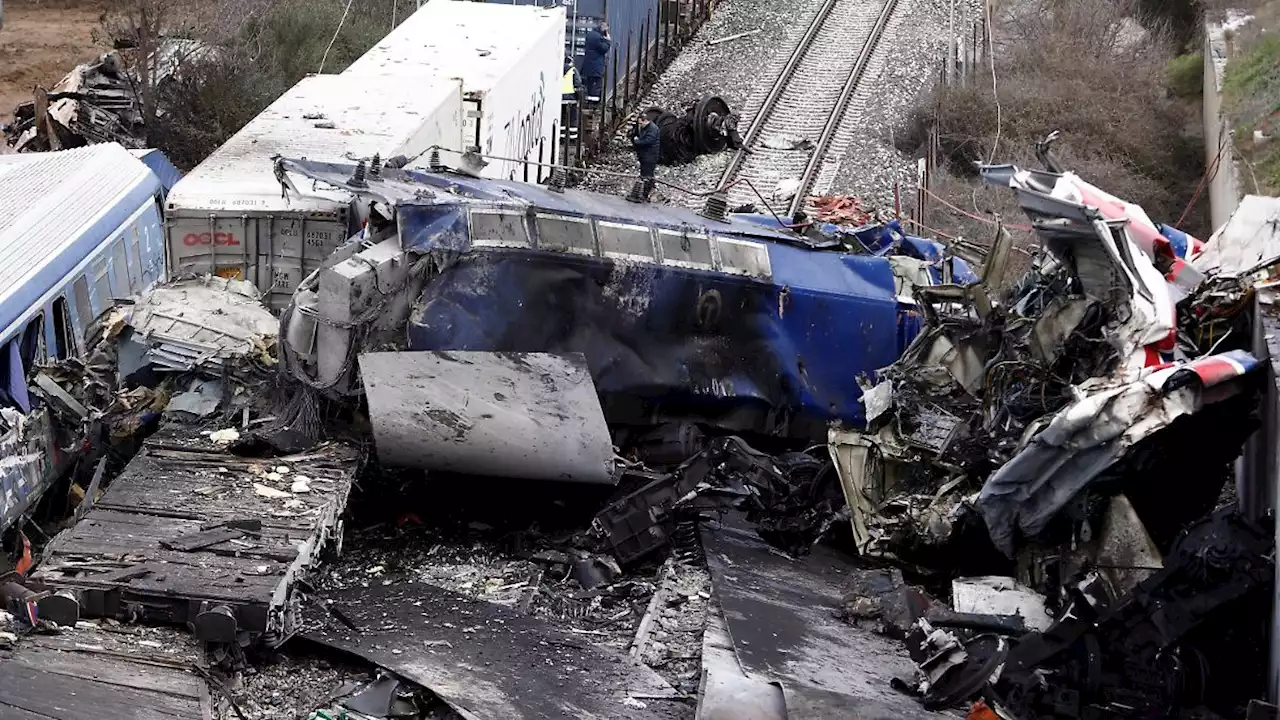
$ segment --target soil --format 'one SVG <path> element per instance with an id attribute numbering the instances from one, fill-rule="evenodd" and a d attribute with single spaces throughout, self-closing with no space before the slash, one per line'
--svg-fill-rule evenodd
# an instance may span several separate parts
<path id="1" fill-rule="evenodd" d="M 93 41 L 93 30 L 98 27 L 104 0 L 8 0 L 3 7 L 3 26 L 0 30 L 0 122 L 8 122 L 16 105 L 31 99 L 34 87 L 39 84 L 48 87 L 56 83 L 78 64 L 96 57 L 102 52 Z"/>

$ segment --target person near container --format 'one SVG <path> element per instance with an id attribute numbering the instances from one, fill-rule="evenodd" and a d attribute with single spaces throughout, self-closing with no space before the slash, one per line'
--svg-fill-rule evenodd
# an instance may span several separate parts
<path id="1" fill-rule="evenodd" d="M 582 71 L 582 80 L 586 87 L 587 100 L 591 102 L 600 102 L 602 95 L 606 61 L 606 57 L 612 48 L 612 41 L 607 22 L 601 22 L 597 28 L 593 28 L 586 33 Z"/>
<path id="2" fill-rule="evenodd" d="M 636 152 L 640 167 L 640 174 L 643 186 L 643 201 L 647 203 L 656 185 L 655 177 L 656 169 L 660 156 L 660 146 L 661 138 L 659 128 L 651 119 L 647 113 L 642 113 L 632 131 L 632 144 Z"/>

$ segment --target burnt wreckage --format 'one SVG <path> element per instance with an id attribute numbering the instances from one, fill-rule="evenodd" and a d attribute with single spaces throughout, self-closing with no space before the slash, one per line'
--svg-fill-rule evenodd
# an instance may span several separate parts
<path id="1" fill-rule="evenodd" d="M 982 176 L 1015 192 L 1044 244 L 1031 270 L 1009 289 L 1000 289 L 1013 238 L 1001 230 L 980 276 L 934 241 L 907 235 L 896 222 L 852 228 L 818 222 L 790 230 L 765 217 L 632 205 L 617 197 L 381 166 L 377 160 L 354 165 L 280 159 L 276 173 L 291 192 L 295 175 L 351 191 L 368 219 L 364 232 L 303 283 L 282 321 L 281 359 L 288 374 L 331 399 L 365 396 L 378 454 L 385 464 L 486 475 L 617 485 L 619 494 L 596 518 L 592 532 L 625 566 L 653 554 L 708 512 L 742 511 L 760 538 L 796 557 L 847 521 L 859 555 L 899 566 L 935 594 L 951 594 L 952 609 L 913 589 L 902 604 L 850 596 L 847 618 L 880 617 L 919 662 L 918 676 L 898 683 L 932 709 L 971 703 L 980 717 L 1236 716 L 1264 691 L 1273 567 L 1270 517 L 1256 504 L 1238 507 L 1229 492 L 1233 462 L 1256 427 L 1261 365 L 1255 353 L 1255 266 L 1207 265 L 1221 238 L 1203 244 L 1069 173 L 983 166 Z M 868 584 L 904 593 L 901 580 Z"/>
<path id="2" fill-rule="evenodd" d="M 717 153 L 729 149 L 740 149 L 744 146 L 738 130 L 739 115 L 731 109 L 723 99 L 717 96 L 707 96 L 688 106 L 682 116 L 657 107 L 651 107 L 645 111 L 645 115 L 658 126 L 661 134 L 661 153 L 660 162 L 665 165 L 678 165 L 690 163 L 700 155 Z"/>
<path id="3" fill-rule="evenodd" d="M 1149 219 L 1141 208 L 1107 194 L 1074 175 L 988 165 L 980 170 L 985 181 L 1012 189 L 1043 243 L 1043 257 L 1010 291 L 996 296 L 985 286 L 927 288 L 918 293 L 927 325 L 901 359 L 881 372 L 864 393 L 867 427 L 831 431 L 831 440 L 859 551 L 934 576 L 985 574 L 1005 559 L 1009 573 L 1041 594 L 1056 623 L 1031 634 L 945 629 L 924 617 L 908 640 L 920 677 L 903 684 L 936 709 L 980 698 L 982 717 L 1243 717 L 1247 703 L 1266 694 L 1274 568 L 1272 518 L 1262 507 L 1235 504 L 1232 465 L 1257 427 L 1262 368 L 1254 353 L 1255 291 L 1249 277 L 1260 265 L 1209 269 L 1222 238 L 1205 243 Z M 999 264 L 1009 235 L 1003 232 L 987 261 Z"/>

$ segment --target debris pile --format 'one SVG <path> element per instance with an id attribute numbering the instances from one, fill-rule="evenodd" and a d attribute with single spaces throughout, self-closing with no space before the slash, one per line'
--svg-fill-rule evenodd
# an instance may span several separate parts
<path id="1" fill-rule="evenodd" d="M 1109 195 L 1074 175 L 988 165 L 984 179 L 1012 188 L 1045 246 L 1033 270 L 1005 293 L 987 280 L 1004 264 L 1010 237 L 1002 231 L 988 258 L 982 283 L 915 289 L 925 326 L 901 359 L 865 383 L 866 429 L 833 429 L 829 437 L 859 554 L 910 569 L 926 585 L 950 595 L 950 609 L 914 597 L 895 577 L 881 577 L 849 598 L 845 613 L 852 623 L 874 620 L 900 635 L 906 616 L 912 628 L 906 644 L 919 668 L 916 678 L 897 683 L 935 710 L 977 700 L 998 717 L 1171 717 L 1208 710 L 1229 717 L 1263 693 L 1268 649 L 1261 639 L 1268 634 L 1274 543 L 1268 518 L 1234 504 L 1233 464 L 1256 427 L 1262 376 L 1254 345 L 1256 261 L 1229 271 L 1217 266 L 1219 235 L 1207 244 L 1149 220 L 1141 208 Z M 994 572 L 1011 576 L 993 584 L 970 577 Z"/>
<path id="2" fill-rule="evenodd" d="M 121 51 L 111 51 L 100 56 L 97 60 L 79 65 L 50 89 L 36 88 L 33 100 L 20 104 L 14 111 L 14 121 L 4 129 L 8 145 L 18 152 L 40 152 L 110 142 L 136 149 L 147 147 L 140 79 Z M 154 75 L 151 79 L 151 91 L 156 98 L 158 114 L 163 115 L 167 91 L 185 60 L 210 51 L 206 47 L 190 39 L 169 38 L 163 40 L 152 61 Z"/>
<path id="3" fill-rule="evenodd" d="M 660 162 L 665 165 L 683 165 L 693 162 L 698 156 L 717 153 L 727 149 L 739 149 L 743 147 L 742 139 L 738 131 L 739 115 L 731 110 L 722 97 L 708 96 L 686 107 L 682 116 L 658 107 L 652 107 L 645 111 L 649 120 L 658 126 L 661 134 L 661 153 Z"/>

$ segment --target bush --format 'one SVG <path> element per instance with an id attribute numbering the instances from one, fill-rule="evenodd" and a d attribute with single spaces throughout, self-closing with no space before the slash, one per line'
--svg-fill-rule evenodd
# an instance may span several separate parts
<path id="1" fill-rule="evenodd" d="M 1055 151 L 1063 165 L 1110 192 L 1143 205 L 1156 221 L 1176 222 L 1203 171 L 1203 148 L 1185 131 L 1198 120 L 1198 110 L 1167 92 L 1174 43 L 1166 36 L 1150 31 L 1135 40 L 1131 15 L 1135 8 L 1114 0 L 1073 0 L 1072 4 L 1046 0 L 1026 0 L 1015 15 L 997 19 L 995 30 L 1000 123 L 989 77 L 977 76 L 969 85 L 944 88 L 917 112 L 922 121 L 935 123 L 947 168 L 958 175 L 973 175 L 972 161 L 1012 162 L 1038 167 L 1033 151 L 1034 143 L 1055 129 L 1063 133 Z M 951 202 L 965 207 L 985 203 L 1003 205 L 970 188 L 957 188 Z M 1188 222 L 1190 232 L 1203 233 L 1204 228 Z"/>
<path id="2" fill-rule="evenodd" d="M 1204 82 L 1204 59 L 1202 53 L 1193 53 L 1179 56 L 1169 62 L 1167 70 L 1167 83 L 1170 91 L 1177 97 L 1188 100 L 1202 97 Z"/>
<path id="3" fill-rule="evenodd" d="M 353 6 L 335 39 L 346 3 L 342 0 L 280 0 L 241 20 L 238 26 L 218 43 L 217 51 L 184 61 L 178 82 L 165 93 L 166 113 L 154 129 L 152 140 L 182 169 L 191 169 L 304 76 L 319 71 L 324 57 L 324 73 L 338 73 L 393 29 L 393 10 L 400 9 L 394 19 L 397 24 L 407 16 L 406 4 L 389 0 L 362 0 Z"/>

